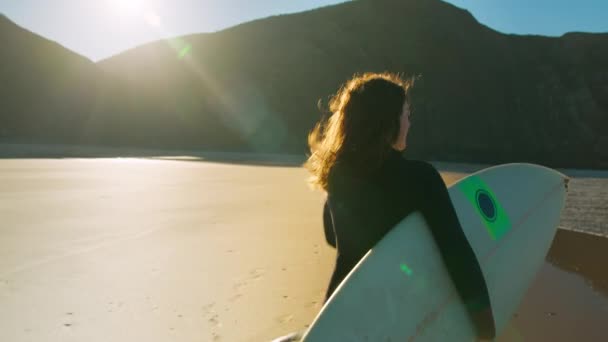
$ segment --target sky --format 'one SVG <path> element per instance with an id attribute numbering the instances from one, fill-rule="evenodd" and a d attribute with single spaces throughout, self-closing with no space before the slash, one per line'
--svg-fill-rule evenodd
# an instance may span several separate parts
<path id="1" fill-rule="evenodd" d="M 106 58 L 125 50 L 150 41 L 192 33 L 213 32 L 244 22 L 277 14 L 291 13 L 343 2 L 334 0 L 0 0 L 0 12 L 19 25 L 48 39 L 56 41 L 67 48 L 96 61 Z M 557 36 L 573 31 L 594 32 L 608 32 L 608 0 L 447 0 L 457 6 L 469 10 L 478 21 L 498 31 L 505 33 Z"/>

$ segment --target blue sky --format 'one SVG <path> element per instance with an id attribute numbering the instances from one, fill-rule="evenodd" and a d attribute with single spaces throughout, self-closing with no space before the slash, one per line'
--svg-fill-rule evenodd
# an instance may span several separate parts
<path id="1" fill-rule="evenodd" d="M 276 14 L 290 13 L 342 2 L 333 0 L 144 0 L 0 0 L 0 11 L 18 24 L 49 39 L 54 40 L 74 51 L 96 61 L 149 41 L 190 33 L 216 31 L 243 22 Z M 468 10 L 482 23 L 503 33 L 532 34 L 558 36 L 571 31 L 598 32 L 608 32 L 608 0 L 448 0 L 453 4 Z"/>

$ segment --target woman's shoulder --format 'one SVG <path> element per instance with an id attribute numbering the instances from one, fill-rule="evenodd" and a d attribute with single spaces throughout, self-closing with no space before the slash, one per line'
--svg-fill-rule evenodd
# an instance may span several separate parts
<path id="1" fill-rule="evenodd" d="M 427 175 L 431 175 L 438 174 L 437 170 L 432 164 L 428 162 L 423 160 L 400 158 L 398 162 L 398 166 L 404 171 L 408 171 L 408 173 L 419 173 Z"/>
<path id="2" fill-rule="evenodd" d="M 431 192 L 443 191 L 446 187 L 445 183 L 438 170 L 429 162 L 421 160 L 402 159 L 404 160 L 399 162 L 401 168 L 398 172 L 397 182 L 402 187 L 419 194 L 427 194 Z"/>
<path id="3" fill-rule="evenodd" d="M 435 167 L 435 166 L 428 162 L 423 160 L 401 158 L 397 163 L 397 174 L 403 183 L 404 182 L 410 186 L 414 183 L 414 185 L 426 187 L 445 184 L 439 172 Z"/>

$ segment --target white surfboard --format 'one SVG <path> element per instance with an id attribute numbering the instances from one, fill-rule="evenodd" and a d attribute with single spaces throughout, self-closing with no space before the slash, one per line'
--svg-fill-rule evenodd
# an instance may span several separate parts
<path id="1" fill-rule="evenodd" d="M 416 212 L 405 218 L 365 255 L 339 286 L 322 309 L 303 338 L 307 342 L 326 341 L 473 341 L 477 335 L 443 263 L 437 247 L 422 215 Z M 449 187 L 449 193 L 466 236 L 480 262 L 488 287 L 498 334 L 503 331 L 543 262 L 555 234 L 565 202 L 568 178 L 555 170 L 536 165 L 516 163 L 487 168 L 462 179 Z"/>

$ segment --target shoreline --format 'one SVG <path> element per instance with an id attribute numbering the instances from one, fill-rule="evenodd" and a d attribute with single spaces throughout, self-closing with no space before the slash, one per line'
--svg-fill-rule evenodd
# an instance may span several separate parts
<path id="1" fill-rule="evenodd" d="M 202 162 L 213 162 L 237 164 L 270 166 L 299 167 L 306 161 L 306 154 L 267 153 L 245 152 L 225 152 L 182 149 L 168 149 L 115 147 L 88 145 L 75 145 L 59 144 L 53 145 L 0 143 L 0 159 L 62 159 L 115 158 L 134 158 Z M 450 162 L 432 160 L 428 161 L 442 172 L 472 173 L 485 168 L 501 164 L 492 164 L 457 162 Z M 608 169 L 553 168 L 557 171 L 561 172 L 570 177 L 577 178 L 608 178 Z"/>

